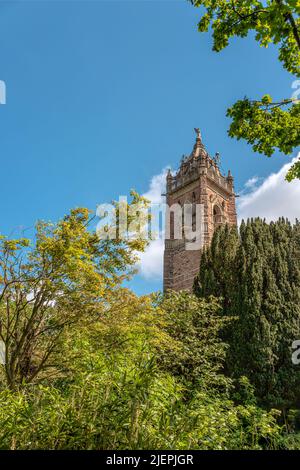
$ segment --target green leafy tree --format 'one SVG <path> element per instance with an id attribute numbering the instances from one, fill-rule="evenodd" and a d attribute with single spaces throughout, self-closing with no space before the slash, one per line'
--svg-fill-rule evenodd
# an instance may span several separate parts
<path id="1" fill-rule="evenodd" d="M 8 386 L 13 389 L 25 383 L 30 383 L 56 370 L 55 355 L 59 349 L 65 329 L 82 322 L 91 323 L 109 310 L 113 292 L 120 287 L 123 280 L 129 276 L 138 258 L 137 253 L 145 248 L 147 241 L 140 236 L 139 231 L 128 239 L 117 236 L 113 239 L 100 239 L 94 231 L 89 230 L 90 214 L 88 210 L 80 208 L 73 210 L 56 224 L 37 222 L 35 242 L 31 244 L 27 239 L 13 240 L 0 236 L 0 339 L 5 350 L 4 367 L 5 375 Z M 140 210 L 147 208 L 147 201 L 132 192 L 132 202 L 126 208 L 128 215 L 128 223 L 135 223 L 136 214 L 132 207 L 138 205 Z M 111 222 L 118 225 L 118 219 Z"/>
<path id="2" fill-rule="evenodd" d="M 219 52 L 229 44 L 229 38 L 236 36 L 244 38 L 250 31 L 254 31 L 256 39 L 263 48 L 272 43 L 278 46 L 279 52 L 279 60 L 288 71 L 298 77 L 300 76 L 300 21 L 299 16 L 300 8 L 298 0 L 268 0 L 264 1 L 254 0 L 190 0 L 193 5 L 197 7 L 203 6 L 206 10 L 199 23 L 199 32 L 206 32 L 211 25 L 213 32 L 213 50 Z M 242 138 L 252 145 L 254 150 L 269 156 L 273 154 L 276 148 L 286 154 L 290 154 L 300 143 L 300 106 L 298 98 L 291 98 L 275 101 L 267 94 L 258 100 L 251 100 L 246 97 L 238 101 L 227 111 L 227 115 L 233 119 L 229 129 L 229 135 L 238 139 Z M 290 181 L 295 178 L 300 178 L 300 160 L 289 169 L 286 179 Z"/>

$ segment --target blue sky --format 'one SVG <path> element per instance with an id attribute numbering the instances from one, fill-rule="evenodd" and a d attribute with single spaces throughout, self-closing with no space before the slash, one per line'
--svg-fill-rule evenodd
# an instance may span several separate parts
<path id="1" fill-rule="evenodd" d="M 232 169 L 238 192 L 254 175 L 265 179 L 273 172 L 280 172 L 282 165 L 292 158 L 276 155 L 270 159 L 254 153 L 247 144 L 230 139 L 227 135 L 228 121 L 225 117 L 227 106 L 246 95 L 256 98 L 268 92 L 277 99 L 291 96 L 293 78 L 281 68 L 275 48 L 261 49 L 252 37 L 231 41 L 230 47 L 218 54 L 211 51 L 211 36 L 196 32 L 200 11 L 185 1 L 59 1 L 0 1 L 0 79 L 5 81 L 7 89 L 7 105 L 0 105 L 1 178 L 0 199 L 1 219 L 0 232 L 17 233 L 20 227 L 32 227 L 37 219 L 56 220 L 73 207 L 82 206 L 95 210 L 97 205 L 128 193 L 131 187 L 144 194 L 148 189 L 151 178 L 168 165 L 176 168 L 182 154 L 191 152 L 194 141 L 193 127 L 200 127 L 208 152 L 221 152 L 223 170 Z M 146 280 L 139 275 L 131 284 L 138 294 L 162 287 L 160 280 Z"/>

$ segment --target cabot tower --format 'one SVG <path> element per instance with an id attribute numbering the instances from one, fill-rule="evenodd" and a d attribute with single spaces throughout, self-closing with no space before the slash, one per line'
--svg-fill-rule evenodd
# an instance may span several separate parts
<path id="1" fill-rule="evenodd" d="M 166 202 L 169 207 L 176 203 L 183 207 L 186 204 L 203 204 L 203 242 L 205 247 L 210 244 L 215 229 L 222 224 L 237 225 L 235 198 L 233 178 L 229 170 L 227 177 L 220 172 L 220 158 L 218 153 L 214 158 L 209 156 L 202 142 L 201 134 L 199 129 L 194 129 L 197 135 L 195 144 L 191 154 L 182 158 L 179 170 L 173 176 L 169 170 L 167 175 L 166 196 Z M 174 232 L 171 221 L 170 238 L 165 240 L 164 263 L 164 290 L 192 290 L 194 278 L 198 274 L 201 250 L 186 250 L 184 237 L 180 239 L 174 239 Z"/>

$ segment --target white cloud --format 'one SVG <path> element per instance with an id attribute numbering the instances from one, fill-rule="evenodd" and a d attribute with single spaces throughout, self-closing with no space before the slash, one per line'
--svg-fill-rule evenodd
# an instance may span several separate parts
<path id="1" fill-rule="evenodd" d="M 140 260 L 138 264 L 139 272 L 145 279 L 162 280 L 163 270 L 164 237 L 162 233 L 160 233 L 156 240 L 151 241 L 145 252 L 140 255 Z M 161 195 L 165 193 L 166 176 L 168 169 L 164 168 L 160 174 L 153 176 L 150 182 L 148 191 L 142 195 L 153 203 L 158 204 L 163 203 L 165 198 Z"/>
<path id="2" fill-rule="evenodd" d="M 160 203 L 164 201 L 164 197 L 161 195 L 165 193 L 166 177 L 168 169 L 169 168 L 164 168 L 160 174 L 153 176 L 150 182 L 149 188 L 147 192 L 143 194 L 143 196 L 150 200 L 153 203 Z"/>
<path id="3" fill-rule="evenodd" d="M 156 240 L 151 241 L 148 247 L 145 252 L 140 255 L 139 270 L 140 273 L 145 279 L 160 280 L 162 279 L 163 271 L 163 263 L 164 245 L 164 241 L 161 237 Z"/>
<path id="4" fill-rule="evenodd" d="M 256 176 L 255 176 L 251 178 L 245 183 L 245 188 L 249 189 L 253 189 L 257 184 L 260 178 Z"/>
<path id="5" fill-rule="evenodd" d="M 289 183 L 284 179 L 291 165 L 299 158 L 300 154 L 291 162 L 286 164 L 276 173 L 270 175 L 258 186 L 249 185 L 249 181 L 255 180 L 251 178 L 245 185 L 246 189 L 251 189 L 250 193 L 244 194 L 237 201 L 237 210 L 239 220 L 246 219 L 250 217 L 258 217 L 266 218 L 267 221 L 275 220 L 283 216 L 289 218 L 292 222 L 296 218 L 300 219 L 300 180 L 295 180 Z"/>

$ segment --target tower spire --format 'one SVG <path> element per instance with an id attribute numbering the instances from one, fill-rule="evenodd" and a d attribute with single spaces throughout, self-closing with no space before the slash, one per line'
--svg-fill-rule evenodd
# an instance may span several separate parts
<path id="1" fill-rule="evenodd" d="M 193 158 L 203 157 L 207 154 L 206 153 L 204 145 L 202 141 L 202 137 L 201 132 L 199 128 L 194 128 L 194 130 L 196 134 L 196 141 L 193 148 L 192 155 L 195 157 Z"/>

